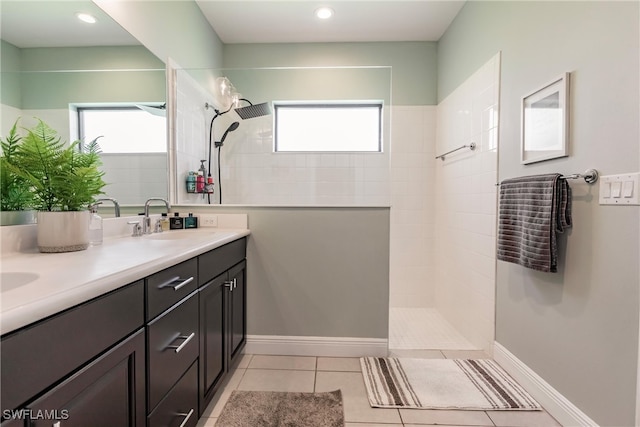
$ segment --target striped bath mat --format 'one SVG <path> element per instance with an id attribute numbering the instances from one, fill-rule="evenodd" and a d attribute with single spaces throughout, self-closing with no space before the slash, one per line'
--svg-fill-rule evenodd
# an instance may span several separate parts
<path id="1" fill-rule="evenodd" d="M 440 359 L 418 359 L 365 357 L 360 359 L 365 384 L 371 407 L 394 408 L 489 410 L 541 410 L 540 405 L 502 369 L 492 360 Z"/>

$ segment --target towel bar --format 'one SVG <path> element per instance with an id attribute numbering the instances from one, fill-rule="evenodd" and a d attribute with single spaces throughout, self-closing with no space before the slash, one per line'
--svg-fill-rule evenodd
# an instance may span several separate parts
<path id="1" fill-rule="evenodd" d="M 582 178 L 584 179 L 586 183 L 591 184 L 596 183 L 599 177 L 598 171 L 595 169 L 589 169 L 584 172 L 584 174 L 579 174 L 563 175 L 562 178 L 567 179 L 577 179 Z"/>
<path id="2" fill-rule="evenodd" d="M 598 181 L 599 176 L 599 172 L 595 169 L 588 169 L 582 174 L 577 173 L 569 175 L 562 175 L 561 178 L 568 179 L 576 179 L 583 178 L 587 184 L 593 184 Z M 498 186 L 502 183 L 497 183 L 494 185 Z"/>
<path id="3" fill-rule="evenodd" d="M 441 155 L 435 157 L 435 159 L 436 159 L 440 158 L 443 162 L 445 160 L 445 156 L 452 153 L 462 149 L 464 148 L 468 148 L 473 151 L 476 147 L 476 143 L 471 141 L 470 145 L 463 145 L 459 147 Z"/>

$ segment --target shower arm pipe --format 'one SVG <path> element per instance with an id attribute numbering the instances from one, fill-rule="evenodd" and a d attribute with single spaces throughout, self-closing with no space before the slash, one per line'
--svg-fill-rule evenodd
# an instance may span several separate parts
<path id="1" fill-rule="evenodd" d="M 435 159 L 440 159 L 444 161 L 447 155 L 465 148 L 469 148 L 471 151 L 475 150 L 476 146 L 476 142 L 472 142 L 468 145 L 463 145 L 459 147 L 449 151 L 443 154 L 436 156 Z"/>
<path id="2" fill-rule="evenodd" d="M 215 114 L 210 123 L 209 136 L 208 164 L 207 162 L 208 170 L 209 174 L 211 173 L 211 169 L 212 145 L 214 145 L 213 130 L 213 125 L 216 118 L 229 112 L 234 107 L 233 104 L 225 111 L 221 112 L 216 108 L 212 105 L 207 102 L 205 105 L 205 109 L 211 108 L 214 110 Z"/>

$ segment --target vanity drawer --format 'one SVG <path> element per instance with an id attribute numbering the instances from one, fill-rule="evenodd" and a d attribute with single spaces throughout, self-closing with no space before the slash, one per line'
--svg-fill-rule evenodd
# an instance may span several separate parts
<path id="1" fill-rule="evenodd" d="M 147 321 L 152 319 L 188 295 L 197 288 L 197 258 L 189 260 L 166 269 L 147 277 L 146 281 L 147 297 Z"/>
<path id="2" fill-rule="evenodd" d="M 15 408 L 69 374 L 144 324 L 144 290 L 142 280 L 134 283 L 9 334 L 2 338 L 1 367 L 2 410 Z"/>
<path id="3" fill-rule="evenodd" d="M 198 421 L 198 399 L 197 390 L 198 384 L 197 371 L 198 363 L 195 361 L 189 369 L 148 417 L 148 426 L 195 427 Z"/>
<path id="4" fill-rule="evenodd" d="M 199 286 L 203 285 L 246 258 L 246 238 L 242 238 L 237 240 L 203 254 L 198 257 L 198 268 Z"/>
<path id="5" fill-rule="evenodd" d="M 147 332 L 148 352 L 148 410 L 151 411 L 197 358 L 199 349 L 198 322 L 198 304 L 197 291 L 149 324 Z"/>

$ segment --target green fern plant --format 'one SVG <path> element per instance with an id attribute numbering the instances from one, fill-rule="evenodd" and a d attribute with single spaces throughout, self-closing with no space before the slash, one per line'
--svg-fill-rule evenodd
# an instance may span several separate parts
<path id="1" fill-rule="evenodd" d="M 38 120 L 38 124 L 30 129 L 25 129 L 26 133 L 12 155 L 12 164 L 10 169 L 25 181 L 32 196 L 31 207 L 36 210 L 45 211 L 73 211 L 86 210 L 96 196 L 103 194 L 102 189 L 106 184 L 103 180 L 104 172 L 100 171 L 100 150 L 97 139 L 88 143 L 81 152 L 79 148 L 81 141 L 76 141 L 68 145 L 64 143 L 54 130 L 41 120 Z"/>
<path id="2" fill-rule="evenodd" d="M 5 211 L 18 211 L 31 209 L 32 197 L 27 181 L 14 171 L 13 162 L 15 158 L 15 154 L 20 144 L 22 137 L 17 133 L 18 119 L 14 124 L 9 133 L 5 139 L 0 139 L 0 146 L 2 150 L 2 154 L 0 157 L 0 210 Z"/>

